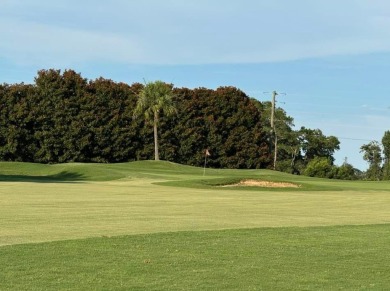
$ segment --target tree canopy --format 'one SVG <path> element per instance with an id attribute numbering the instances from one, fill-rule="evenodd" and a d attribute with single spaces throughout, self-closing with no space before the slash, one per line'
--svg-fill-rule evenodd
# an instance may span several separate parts
<path id="1" fill-rule="evenodd" d="M 383 151 L 384 160 L 383 171 L 383 179 L 386 180 L 390 180 L 390 131 L 386 131 L 382 139 Z"/>
<path id="2" fill-rule="evenodd" d="M 81 162 L 122 162 L 155 158 L 202 167 L 205 149 L 210 151 L 208 165 L 217 168 L 272 168 L 274 147 L 270 125 L 271 103 L 257 100 L 248 96 L 242 91 L 234 87 L 220 87 L 214 90 L 203 88 L 178 88 L 160 81 L 145 84 L 135 83 L 131 84 L 119 83 L 103 78 L 88 80 L 72 70 L 61 71 L 52 69 L 39 71 L 33 84 L 0 84 L 0 159 L 7 161 L 20 161 L 46 163 Z M 333 153 L 340 148 L 337 137 L 323 135 L 322 130 L 303 127 L 298 130 L 293 129 L 293 118 L 280 108 L 275 109 L 275 129 L 278 139 L 277 169 L 293 173 L 304 173 L 304 169 L 309 165 L 320 165 L 318 158 L 323 158 L 333 167 Z M 133 118 L 140 115 L 144 118 Z"/>
<path id="3" fill-rule="evenodd" d="M 150 121 L 154 123 L 155 112 L 158 112 L 159 139 L 161 143 L 159 155 L 164 159 L 179 163 L 198 166 L 202 165 L 204 149 L 209 148 L 211 153 L 209 165 L 213 167 L 242 168 L 266 168 L 269 163 L 269 151 L 261 121 L 261 112 L 245 93 L 233 87 L 223 87 L 213 90 L 202 88 L 191 89 L 174 87 L 161 81 L 144 85 L 137 83 L 130 85 L 102 78 L 88 80 L 72 70 L 51 70 L 40 70 L 33 84 L 0 84 L 0 159 L 7 161 L 20 161 L 44 163 L 83 162 L 119 162 L 150 159 L 154 156 L 153 140 L 154 136 Z M 163 96 L 170 106 L 175 103 L 179 111 L 173 118 L 169 118 L 170 109 L 161 105 L 161 100 L 154 105 L 147 100 L 156 92 Z M 135 112 L 142 113 L 145 118 L 133 118 Z"/>
<path id="4" fill-rule="evenodd" d="M 375 141 L 371 141 L 370 143 L 362 145 L 361 147 L 361 151 L 363 154 L 363 159 L 365 160 L 369 163 L 369 167 L 367 171 L 367 178 L 371 180 L 380 180 L 381 178 L 381 167 L 382 159 L 381 148 L 379 142 Z"/>

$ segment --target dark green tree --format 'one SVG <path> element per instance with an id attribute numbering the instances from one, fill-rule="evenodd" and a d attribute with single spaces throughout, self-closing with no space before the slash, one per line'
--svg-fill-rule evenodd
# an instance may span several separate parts
<path id="1" fill-rule="evenodd" d="M 33 137 L 34 123 L 33 116 L 31 115 L 31 111 L 34 105 L 31 100 L 31 96 L 33 91 L 33 86 L 23 84 L 5 85 L 0 86 L 0 159 L 8 161 L 34 161 L 33 153 L 36 149 Z"/>
<path id="2" fill-rule="evenodd" d="M 332 136 L 325 136 L 320 129 L 309 129 L 304 127 L 300 127 L 302 128 L 298 131 L 301 150 L 302 152 L 303 158 L 306 164 L 316 157 L 324 157 L 329 159 L 333 164 L 334 160 L 333 155 L 335 151 L 339 149 L 340 142 L 336 137 Z"/>
<path id="3" fill-rule="evenodd" d="M 142 147 L 140 133 L 143 127 L 142 123 L 133 122 L 132 117 L 136 102 L 137 96 L 141 89 L 140 84 L 133 84 L 131 87 L 123 83 L 117 83 L 111 80 L 102 78 L 97 79 L 89 82 L 86 90 L 86 94 L 83 100 L 80 100 L 82 108 L 82 113 L 80 122 L 82 123 L 83 138 L 80 144 L 82 157 L 88 157 L 89 160 L 95 162 L 117 162 L 135 160 L 137 151 Z"/>
<path id="4" fill-rule="evenodd" d="M 51 163 L 66 162 L 79 160 L 79 138 L 82 138 L 82 131 L 83 125 L 79 123 L 80 109 L 80 101 L 84 96 L 87 81 L 78 74 L 71 70 L 66 70 L 62 74 L 60 70 L 40 70 L 35 80 L 34 93 L 31 100 L 36 104 L 32 109 L 31 113 L 34 117 L 34 139 L 37 144 L 37 149 L 34 154 L 34 158 L 35 162 Z"/>
<path id="5" fill-rule="evenodd" d="M 256 168 L 267 167 L 270 161 L 268 147 L 262 126 L 261 117 L 262 112 L 257 106 L 244 92 L 233 87 L 221 87 L 215 90 L 200 88 L 191 90 L 184 88 L 174 90 L 180 109 L 176 121 L 172 126 L 176 136 L 178 152 L 178 159 L 181 163 L 199 166 L 203 166 L 205 149 L 209 149 L 211 155 L 208 160 L 208 165 L 212 167 L 241 168 Z"/>
<path id="6" fill-rule="evenodd" d="M 304 170 L 303 174 L 307 176 L 323 178 L 333 178 L 335 174 L 336 169 L 334 165 L 333 167 L 332 161 L 329 158 L 325 157 L 316 157 L 309 161 L 309 162 Z"/>
<path id="7" fill-rule="evenodd" d="M 380 180 L 381 176 L 381 170 L 382 156 L 381 152 L 382 152 L 380 144 L 376 141 L 371 141 L 370 143 L 362 145 L 360 149 L 361 149 L 360 152 L 363 153 L 363 159 L 369 163 L 369 167 L 367 171 L 366 172 L 366 178 L 370 180 Z"/>
<path id="8" fill-rule="evenodd" d="M 390 131 L 386 131 L 382 139 L 383 153 L 384 157 L 383 172 L 383 179 L 386 180 L 390 180 Z"/>
<path id="9" fill-rule="evenodd" d="M 345 180 L 356 180 L 360 178 L 360 171 L 352 166 L 352 165 L 346 162 L 341 165 L 341 166 L 336 168 L 336 173 L 334 177 L 335 178 Z"/>

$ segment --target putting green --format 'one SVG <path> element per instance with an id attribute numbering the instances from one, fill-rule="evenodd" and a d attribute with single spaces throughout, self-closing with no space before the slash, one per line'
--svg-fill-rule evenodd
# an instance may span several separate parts
<path id="1" fill-rule="evenodd" d="M 390 222 L 390 192 L 385 190 L 307 191 L 296 190 L 284 191 L 265 191 L 259 188 L 255 190 L 214 188 L 197 189 L 159 185 L 153 183 L 167 180 L 165 178 L 145 178 L 144 177 L 101 182 L 58 183 L 16 182 L 0 182 L 0 245 L 105 236 L 190 230 L 203 230 L 268 227 L 378 224 Z"/>

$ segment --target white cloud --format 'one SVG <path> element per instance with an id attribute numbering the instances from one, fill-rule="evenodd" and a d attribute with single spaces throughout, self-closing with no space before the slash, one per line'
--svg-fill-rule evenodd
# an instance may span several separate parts
<path id="1" fill-rule="evenodd" d="M 67 1 L 9 1 L 3 3 L 3 13 L 0 12 L 0 32 L 2 39 L 0 46 L 0 56 L 16 62 L 36 63 L 43 66 L 47 63 L 57 62 L 67 64 L 81 61 L 86 62 L 119 62 L 133 64 L 198 64 L 221 63 L 250 63 L 273 62 L 338 55 L 351 55 L 390 51 L 390 16 L 387 1 L 350 0 L 340 1 L 252 1 L 248 0 L 236 1 L 173 1 L 157 1 L 149 0 L 137 2 L 115 0 L 103 3 L 69 0 Z"/>
<path id="2" fill-rule="evenodd" d="M 138 41 L 118 35 L 98 32 L 65 28 L 12 20 L 4 18 L 0 20 L 0 34 L 2 38 L 0 45 L 0 49 L 4 57 L 9 58 L 18 63 L 25 63 L 30 64 L 39 63 L 42 65 L 55 63 L 60 65 L 78 62 L 85 62 L 93 60 L 106 61 L 133 61 L 135 57 L 141 60 L 144 58 Z"/>

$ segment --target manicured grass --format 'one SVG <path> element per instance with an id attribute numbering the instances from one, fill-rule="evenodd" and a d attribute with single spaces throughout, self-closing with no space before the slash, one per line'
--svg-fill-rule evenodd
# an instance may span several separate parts
<path id="1" fill-rule="evenodd" d="M 296 176 L 265 170 L 224 170 L 208 169 L 203 177 L 203 169 L 164 162 L 145 161 L 119 164 L 80 164 L 44 165 L 21 163 L 0 163 L 0 290 L 58 290 L 63 289 L 88 290 L 92 289 L 105 290 L 226 290 L 297 290 L 362 289 L 385 290 L 390 288 L 388 273 L 389 265 L 390 182 L 339 181 Z M 246 178 L 296 183 L 302 187 L 287 189 L 268 189 L 257 187 L 219 187 Z"/>
<path id="2" fill-rule="evenodd" d="M 245 170 L 223 169 L 206 169 L 206 175 L 203 175 L 203 168 L 191 167 L 163 161 L 141 161 L 137 162 L 112 164 L 91 164 L 75 163 L 50 165 L 12 162 L 0 162 L 0 182 L 26 182 L 49 183 L 79 182 L 129 180 L 147 179 L 154 183 L 171 186 L 182 187 L 219 190 L 216 186 L 236 183 L 242 179 L 257 179 L 281 182 L 290 182 L 301 186 L 299 191 L 352 190 L 383 190 L 390 191 L 390 181 L 349 181 L 322 179 L 294 175 L 268 170 Z M 278 189 L 278 191 L 295 191 L 298 189 Z M 263 188 L 262 191 L 275 191 L 275 189 L 269 189 Z M 243 190 L 253 190 L 253 188 L 247 187 Z M 234 190 L 240 190 L 237 186 Z M 254 190 L 259 191 L 258 186 Z"/>
<path id="3" fill-rule="evenodd" d="M 284 191 L 255 191 L 215 189 L 196 189 L 157 185 L 153 184 L 154 179 L 141 178 L 117 181 L 72 183 L 22 183 L 0 182 L 0 245 L 91 237 L 105 235 L 118 235 L 174 231 L 264 227 L 332 225 L 347 224 L 373 224 L 390 222 L 390 196 L 388 191 L 326 191 L 302 192 L 298 190 L 288 192 Z"/>
<path id="4" fill-rule="evenodd" d="M 1 290 L 342 290 L 388 290 L 390 286 L 390 225 L 370 225 L 362 226 L 291 228 L 267 228 L 259 229 L 170 233 L 98 238 L 37 244 L 7 246 L 0 248 L 2 270 L 0 274 Z"/>

